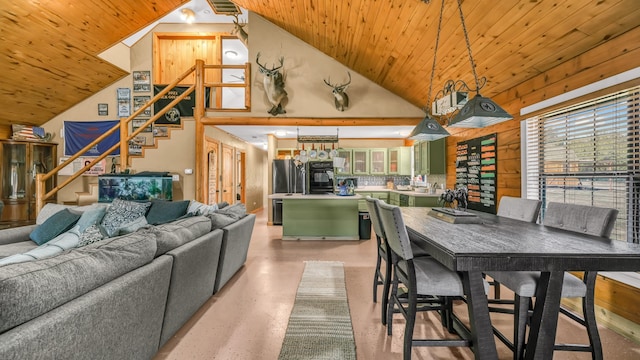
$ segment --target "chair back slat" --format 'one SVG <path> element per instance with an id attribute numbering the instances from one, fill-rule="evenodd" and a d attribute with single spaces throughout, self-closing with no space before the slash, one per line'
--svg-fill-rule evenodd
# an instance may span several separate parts
<path id="1" fill-rule="evenodd" d="M 399 207 L 394 205 L 390 205 L 379 201 L 379 213 L 381 222 L 386 238 L 388 245 L 393 252 L 405 260 L 409 260 L 413 259 L 413 254 L 408 235 L 401 212 Z"/>
<path id="2" fill-rule="evenodd" d="M 507 196 L 502 196 L 499 205 L 497 215 L 500 216 L 533 223 L 537 222 L 541 207 L 542 202 L 538 200 L 519 198 Z"/>
<path id="3" fill-rule="evenodd" d="M 610 235 L 615 224 L 616 218 L 618 213 L 618 209 L 605 208 L 582 205 L 549 202 L 544 217 L 543 225 L 551 227 L 608 238 Z"/>

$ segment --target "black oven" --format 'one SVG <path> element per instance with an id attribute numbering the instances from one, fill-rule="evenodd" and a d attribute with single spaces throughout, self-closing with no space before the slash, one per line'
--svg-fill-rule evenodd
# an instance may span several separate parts
<path id="1" fill-rule="evenodd" d="M 308 168 L 307 171 L 307 188 L 310 194 L 322 194 L 330 192 L 334 193 L 334 182 L 333 161 L 313 161 L 307 163 Z"/>

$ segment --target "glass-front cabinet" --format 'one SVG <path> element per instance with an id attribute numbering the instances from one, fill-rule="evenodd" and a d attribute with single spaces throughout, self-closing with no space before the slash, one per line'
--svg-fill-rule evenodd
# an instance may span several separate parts
<path id="1" fill-rule="evenodd" d="M 336 167 L 336 170 L 337 174 L 342 175 L 351 175 L 352 173 L 352 150 L 350 149 L 338 149 L 337 152 L 337 157 L 344 159 L 344 162 L 342 167 Z"/>
<path id="2" fill-rule="evenodd" d="M 370 159 L 369 174 L 374 175 L 382 175 L 386 174 L 387 162 L 387 148 L 381 148 L 379 149 L 370 149 L 370 154 L 369 152 Z"/>
<path id="3" fill-rule="evenodd" d="M 353 149 L 352 152 L 353 159 L 352 170 L 352 174 L 357 175 L 369 175 L 369 149 Z"/>
<path id="4" fill-rule="evenodd" d="M 56 166 L 57 152 L 57 145 L 52 143 L 24 141 L 0 140 L 0 157 L 2 164 L 0 171 L 0 199 L 5 204 L 0 217 L 0 223 L 3 225 L 18 226 L 34 222 L 36 215 L 35 203 L 36 195 L 36 185 L 35 180 L 36 174 L 49 172 Z M 55 176 L 46 181 L 45 191 L 49 191 L 55 187 Z M 55 202 L 55 197 L 47 200 Z"/>
<path id="5" fill-rule="evenodd" d="M 400 175 L 411 175 L 411 152 L 412 148 L 407 146 L 403 147 L 388 148 L 388 165 L 387 174 Z"/>

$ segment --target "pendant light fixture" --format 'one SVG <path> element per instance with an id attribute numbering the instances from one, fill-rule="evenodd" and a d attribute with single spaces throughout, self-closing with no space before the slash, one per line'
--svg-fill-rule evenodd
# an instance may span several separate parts
<path id="1" fill-rule="evenodd" d="M 461 5 L 461 0 L 457 0 L 460 17 L 469 57 L 470 62 L 476 86 L 476 96 L 467 102 L 454 117 L 449 121 L 449 127 L 481 128 L 509 120 L 514 118 L 492 100 L 488 98 L 481 96 L 479 91 L 486 81 L 486 78 L 482 85 L 481 85 L 477 75 L 474 61 L 472 55 L 468 34 L 465 23 Z"/>
<path id="2" fill-rule="evenodd" d="M 408 138 L 412 140 L 422 140 L 431 141 L 440 139 L 445 137 L 450 136 L 449 132 L 443 128 L 437 120 L 432 117 L 430 113 L 431 109 L 431 97 L 432 87 L 436 64 L 436 58 L 440 35 L 443 15 L 444 3 L 445 0 L 442 0 L 435 44 L 432 69 L 430 82 L 426 110 L 425 108 L 426 116 L 414 129 Z"/>

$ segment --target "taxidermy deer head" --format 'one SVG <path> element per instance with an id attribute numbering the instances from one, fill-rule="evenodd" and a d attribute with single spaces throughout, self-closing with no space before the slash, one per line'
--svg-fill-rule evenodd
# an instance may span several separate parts
<path id="1" fill-rule="evenodd" d="M 282 101 L 286 99 L 287 93 L 284 88 L 284 82 L 282 73 L 279 71 L 283 65 L 284 57 L 280 57 L 279 61 L 280 65 L 276 67 L 275 64 L 270 69 L 259 63 L 260 52 L 257 53 L 256 62 L 259 67 L 259 71 L 263 76 L 263 86 L 269 102 L 272 104 L 272 108 L 268 112 L 273 116 L 286 113 L 282 106 Z"/>
<path id="2" fill-rule="evenodd" d="M 232 14 L 235 19 L 234 21 L 233 19 L 234 28 L 231 32 L 232 35 L 236 35 L 244 44 L 244 45 L 248 47 L 248 33 L 243 29 L 246 25 L 246 23 L 240 23 L 238 18 L 238 14 Z"/>
<path id="3" fill-rule="evenodd" d="M 334 96 L 335 105 L 336 109 L 340 111 L 344 111 L 349 105 L 349 100 L 348 96 L 345 92 L 347 88 L 351 81 L 351 77 L 349 71 L 348 74 L 349 80 L 344 84 L 339 85 L 335 85 L 330 83 L 330 77 L 328 80 L 324 80 L 325 84 L 333 88 L 332 93 Z"/>

